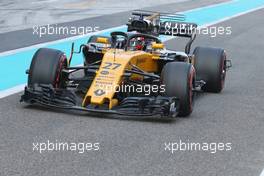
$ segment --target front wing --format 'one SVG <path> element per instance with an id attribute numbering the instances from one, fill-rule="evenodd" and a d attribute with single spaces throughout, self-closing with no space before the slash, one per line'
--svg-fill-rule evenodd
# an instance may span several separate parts
<path id="1" fill-rule="evenodd" d="M 55 108 L 82 111 L 94 113 L 104 113 L 120 115 L 127 116 L 149 116 L 160 115 L 163 117 L 176 117 L 178 113 L 179 107 L 179 102 L 177 98 L 173 97 L 166 97 L 162 96 L 152 97 L 128 97 L 124 99 L 116 106 L 109 110 L 108 107 L 103 105 L 89 105 L 86 107 L 82 107 L 80 102 L 78 102 L 78 98 L 74 90 L 64 89 L 55 89 L 50 85 L 41 84 L 43 85 L 34 85 L 33 88 L 25 87 L 24 93 L 21 97 L 21 102 L 25 102 L 31 104 L 37 104 Z"/>

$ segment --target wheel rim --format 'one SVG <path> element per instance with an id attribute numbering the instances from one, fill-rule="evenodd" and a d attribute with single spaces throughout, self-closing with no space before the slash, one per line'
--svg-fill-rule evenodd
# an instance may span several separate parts
<path id="1" fill-rule="evenodd" d="M 189 87 L 188 85 L 189 89 L 189 101 L 190 109 L 192 112 L 193 106 L 193 102 L 194 104 L 193 100 L 194 96 L 193 90 L 193 86 L 194 74 L 194 70 L 192 67 L 189 75 L 189 81 L 188 79 Z"/>
<path id="2" fill-rule="evenodd" d="M 65 62 L 66 58 L 66 57 L 67 56 L 63 55 L 60 57 L 59 65 L 56 76 L 55 80 L 54 85 L 55 88 L 59 88 L 61 85 L 61 71 L 65 66 L 66 68 L 67 62 Z"/>

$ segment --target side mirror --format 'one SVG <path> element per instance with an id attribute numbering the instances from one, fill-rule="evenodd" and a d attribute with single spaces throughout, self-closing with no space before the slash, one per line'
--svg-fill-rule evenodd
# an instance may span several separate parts
<path id="1" fill-rule="evenodd" d="M 152 49 L 156 49 L 154 50 L 159 49 L 164 49 L 164 44 L 163 43 L 159 43 L 153 42 L 152 45 Z"/>
<path id="2" fill-rule="evenodd" d="M 100 37 L 99 36 L 96 40 L 97 43 L 108 44 L 109 44 L 109 42 L 108 38 Z"/>

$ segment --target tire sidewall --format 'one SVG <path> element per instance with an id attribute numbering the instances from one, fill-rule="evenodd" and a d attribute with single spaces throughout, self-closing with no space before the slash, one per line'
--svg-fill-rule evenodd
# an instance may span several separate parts
<path id="1" fill-rule="evenodd" d="M 207 92 L 212 92 L 217 93 L 221 92 L 224 87 L 226 74 L 225 66 L 226 54 L 225 50 L 224 50 L 220 48 L 200 47 L 196 47 L 193 53 L 194 57 L 194 66 L 196 70 L 197 74 L 197 77 L 198 81 L 202 80 L 206 82 L 206 84 L 201 89 Z"/>
<path id="2" fill-rule="evenodd" d="M 28 79 L 28 87 L 32 87 L 36 84 L 50 84 L 55 88 L 59 88 L 63 86 L 65 81 L 62 78 L 62 69 L 68 66 L 68 62 L 66 57 L 64 53 L 58 50 L 44 48 L 40 48 L 34 55 L 31 62 Z"/>
<path id="3" fill-rule="evenodd" d="M 183 117 L 187 116 L 192 112 L 194 104 L 194 95 L 193 88 L 195 80 L 195 71 L 194 67 L 190 64 L 188 63 L 170 62 L 165 65 L 162 71 L 161 78 L 161 84 L 165 85 L 165 96 L 171 97 L 175 97 L 179 99 L 180 106 L 179 109 L 179 116 Z"/>

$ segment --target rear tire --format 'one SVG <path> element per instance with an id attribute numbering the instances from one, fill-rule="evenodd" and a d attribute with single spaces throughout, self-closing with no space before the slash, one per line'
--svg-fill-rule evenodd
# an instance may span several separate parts
<path id="1" fill-rule="evenodd" d="M 224 87 L 225 80 L 226 74 L 226 65 L 225 67 L 226 61 L 226 53 L 224 49 L 219 48 L 201 47 L 196 47 L 193 53 L 194 55 L 194 65 L 196 72 L 197 76 L 197 80 L 202 80 L 206 82 L 206 84 L 201 89 L 207 92 L 212 92 L 217 93 L 221 92 Z"/>
<path id="2" fill-rule="evenodd" d="M 55 88 L 61 88 L 65 86 L 65 80 L 62 76 L 62 69 L 66 68 L 68 66 L 68 62 L 64 53 L 58 50 L 45 48 L 39 48 L 41 49 L 37 50 L 32 59 L 32 60 L 29 71 L 28 84 L 29 87 L 33 87 L 35 83 L 36 84 L 49 84 L 53 86 Z"/>
<path id="3" fill-rule="evenodd" d="M 162 71 L 161 75 L 161 79 L 162 85 L 165 85 L 165 96 L 171 97 L 175 97 L 179 98 L 179 103 L 180 103 L 178 116 L 185 117 L 191 114 L 192 110 L 193 110 L 194 100 L 194 96 L 193 89 L 195 82 L 195 71 L 192 65 L 188 63 L 182 62 L 170 62 L 165 65 Z"/>

